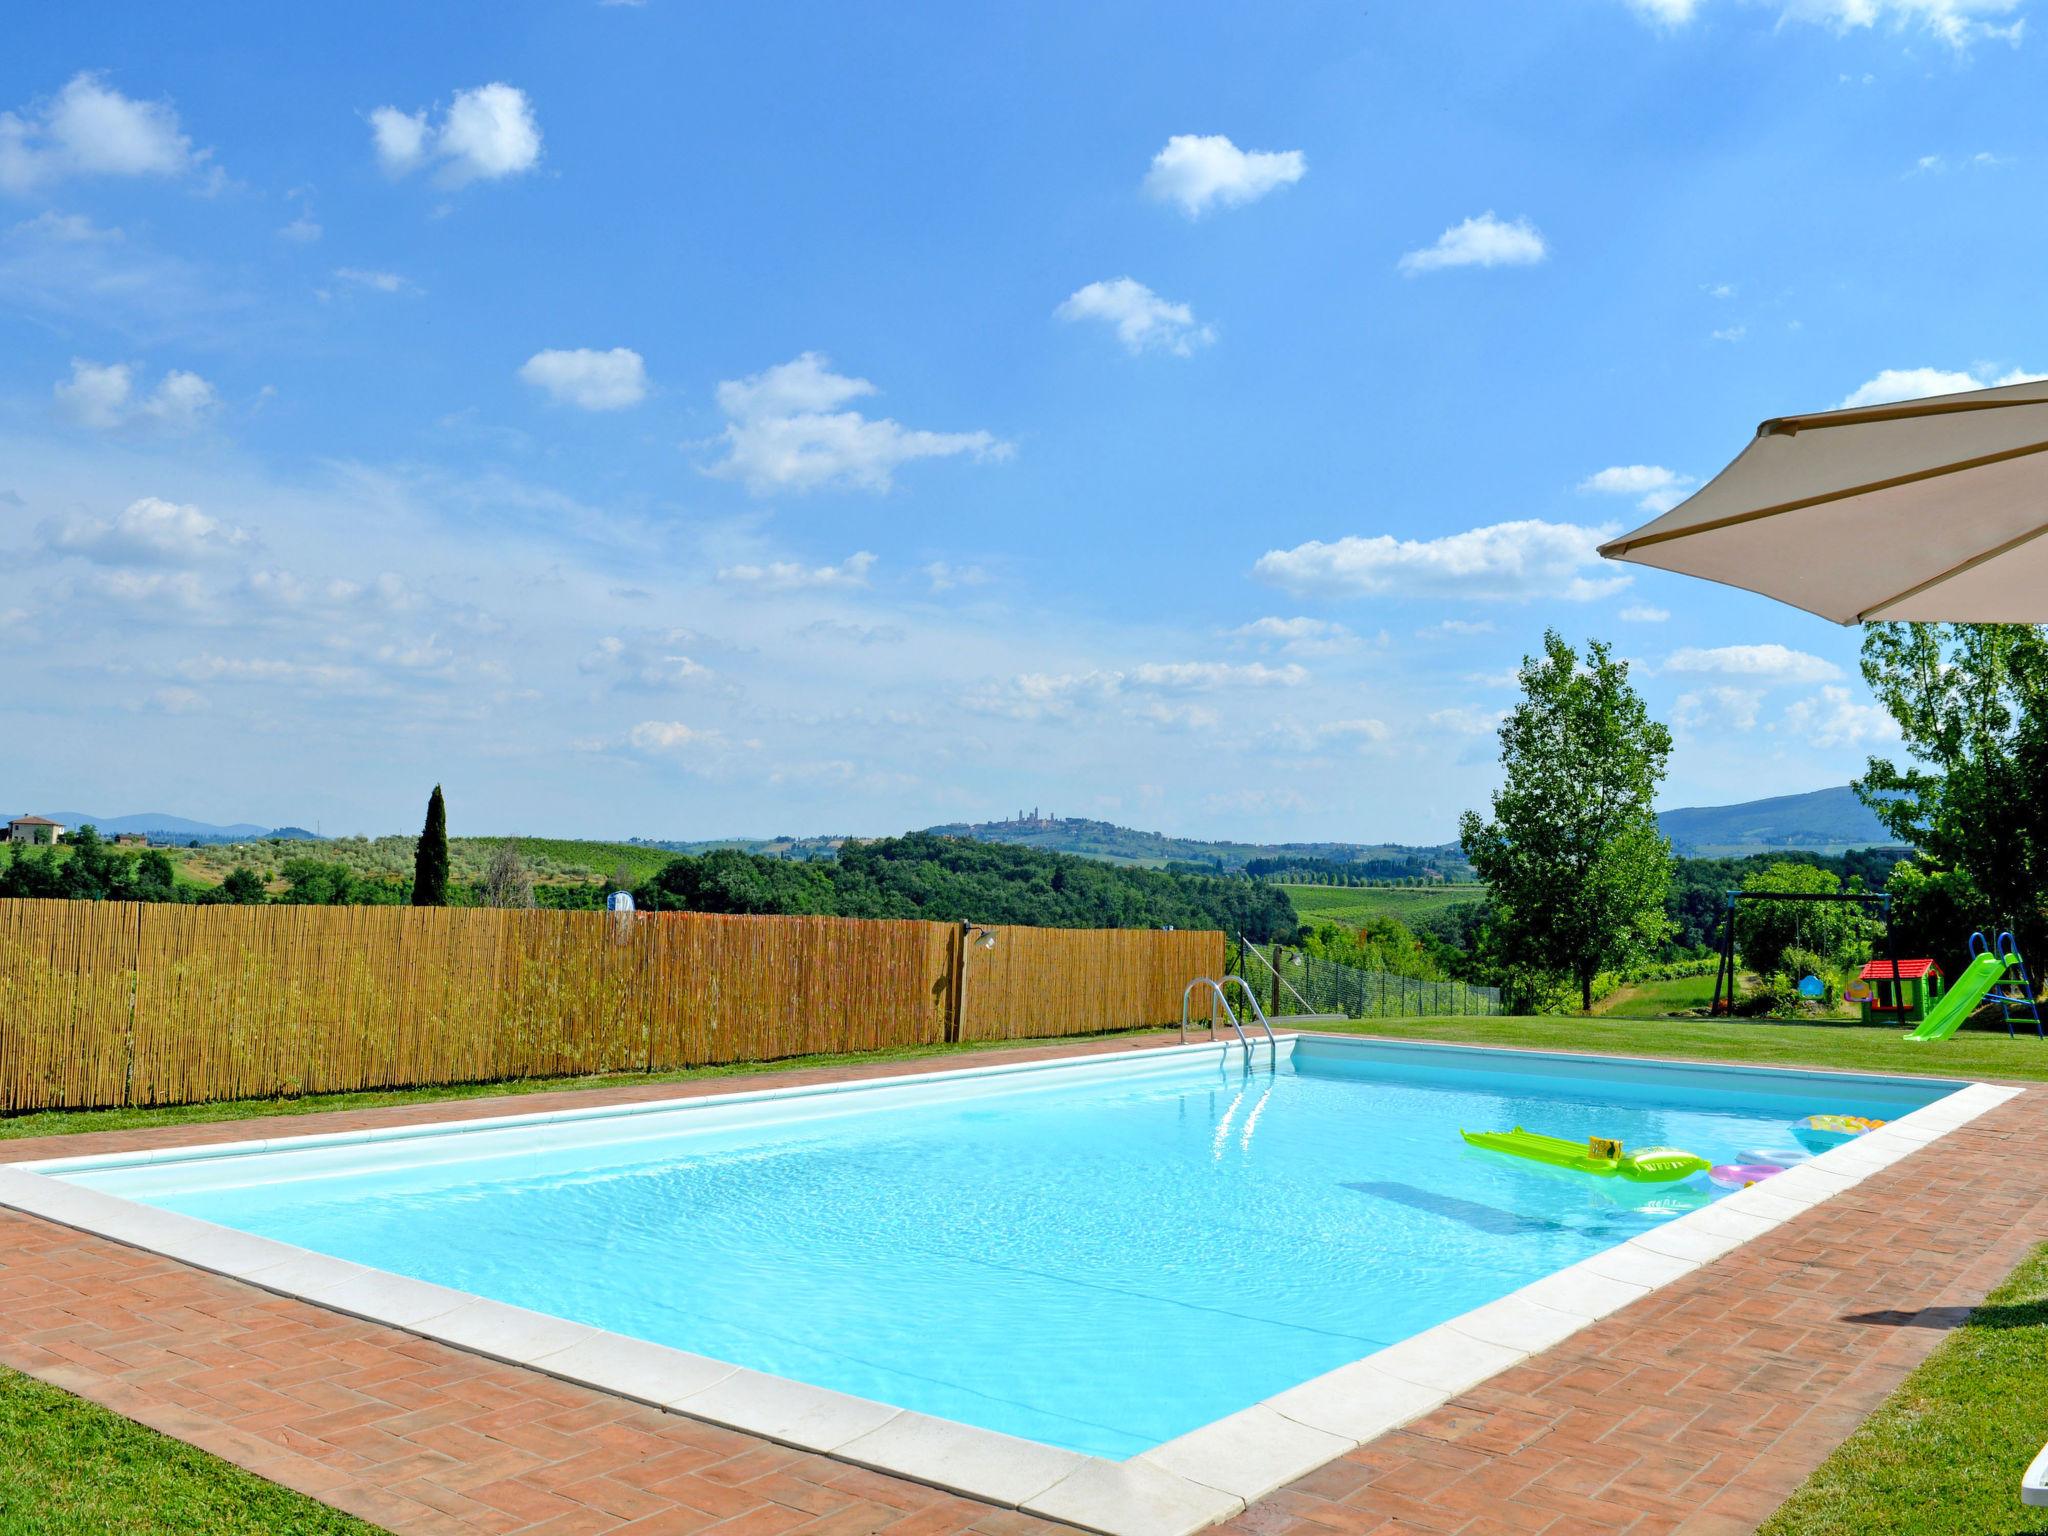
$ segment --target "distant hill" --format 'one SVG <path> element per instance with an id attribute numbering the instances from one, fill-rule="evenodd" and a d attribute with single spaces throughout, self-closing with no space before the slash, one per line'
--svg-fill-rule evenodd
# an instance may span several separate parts
<path id="1" fill-rule="evenodd" d="M 1890 846 L 1899 842 L 1846 785 L 1798 795 L 1782 796 L 1727 806 L 1679 808 L 1658 813 L 1659 827 L 1680 856 L 1731 857 L 1786 848 L 1837 854 L 1855 848 Z"/>
<path id="2" fill-rule="evenodd" d="M 104 834 L 140 833 L 159 841 L 184 843 L 196 840 L 204 844 L 236 842 L 269 837 L 312 839 L 317 835 L 296 827 L 273 830 L 260 825 L 243 823 L 223 825 L 206 823 L 166 813 L 145 813 L 107 817 L 71 811 L 41 813 L 72 831 L 88 823 Z"/>
<path id="3" fill-rule="evenodd" d="M 1178 837 L 1089 819 L 1031 816 L 995 822 L 943 824 L 926 829 L 934 835 L 1001 843 L 1074 854 L 1115 863 L 1154 866 L 1177 864 L 1200 866 L 1214 872 L 1239 872 L 1254 861 L 1350 864 L 1370 862 L 1391 866 L 1380 874 L 1433 872 L 1451 880 L 1470 878 L 1469 867 L 1456 843 L 1432 846 L 1322 842 L 1260 844 Z"/>

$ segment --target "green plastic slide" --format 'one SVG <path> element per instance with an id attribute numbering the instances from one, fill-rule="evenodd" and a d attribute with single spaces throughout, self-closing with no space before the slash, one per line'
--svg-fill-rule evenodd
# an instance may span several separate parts
<path id="1" fill-rule="evenodd" d="M 1931 1009 L 1915 1030 L 1905 1036 L 1907 1040 L 1922 1042 L 1944 1040 L 1950 1037 L 1977 1008 L 1992 988 L 2004 979 L 2010 966 L 2018 961 L 2016 955 L 2001 956 L 1990 953 L 1979 953 L 1955 983 Z"/>

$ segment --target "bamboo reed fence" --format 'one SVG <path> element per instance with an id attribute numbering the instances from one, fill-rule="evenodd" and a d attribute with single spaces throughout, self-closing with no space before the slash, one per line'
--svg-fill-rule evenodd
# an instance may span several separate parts
<path id="1" fill-rule="evenodd" d="M 685 1067 L 964 1040 L 1041 1038 L 1179 1021 L 1181 989 L 1196 975 L 1222 973 L 1225 941 L 1219 932 L 998 928 L 993 949 L 965 943 L 957 925 L 916 921 L 379 907 L 227 906 L 0 900 L 0 1111 L 132 1106 Z"/>

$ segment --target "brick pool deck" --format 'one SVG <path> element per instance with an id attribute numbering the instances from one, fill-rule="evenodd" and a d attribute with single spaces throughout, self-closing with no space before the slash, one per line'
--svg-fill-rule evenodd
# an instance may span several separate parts
<path id="1" fill-rule="evenodd" d="M 1254 1504 L 1218 1530 L 1237 1536 L 1390 1536 L 1397 1532 L 1476 1536 L 1725 1536 L 1754 1529 L 2048 1229 L 2048 1092 L 2027 1092 L 1759 1238 Z M 513 1368 L 12 1211 L 0 1210 L 0 1361 L 398 1533 L 697 1533 L 824 1536 L 1030 1536 L 1064 1527 Z M 0 1142 L 0 1162 L 741 1091 L 765 1078 L 737 1077 Z M 960 1057 L 772 1074 L 775 1085 L 893 1076 L 960 1065 Z M 976 1054 L 973 1062 L 1126 1051 L 1172 1041 L 1162 1036 Z"/>

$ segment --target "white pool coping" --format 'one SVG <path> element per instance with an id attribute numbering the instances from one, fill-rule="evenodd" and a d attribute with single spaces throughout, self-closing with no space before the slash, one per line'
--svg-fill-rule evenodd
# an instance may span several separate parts
<path id="1" fill-rule="evenodd" d="M 992 1075 L 1158 1063 L 1239 1050 L 1236 1041 L 1157 1048 L 1126 1056 L 1085 1056 L 561 1111 L 0 1165 L 0 1204 L 313 1304 L 700 1420 L 1109 1536 L 1186 1536 L 1235 1515 L 1257 1499 L 1413 1419 L 1830 1198 L 2026 1090 L 1974 1082 L 1752 1188 L 1733 1193 L 1438 1325 L 1119 1463 L 805 1384 L 354 1263 L 66 1182 L 52 1173 L 436 1135 Z M 1869 1079 L 1888 1075 L 1517 1049 L 1514 1054 Z M 1350 1034 L 1307 1037 L 1371 1041 Z"/>

